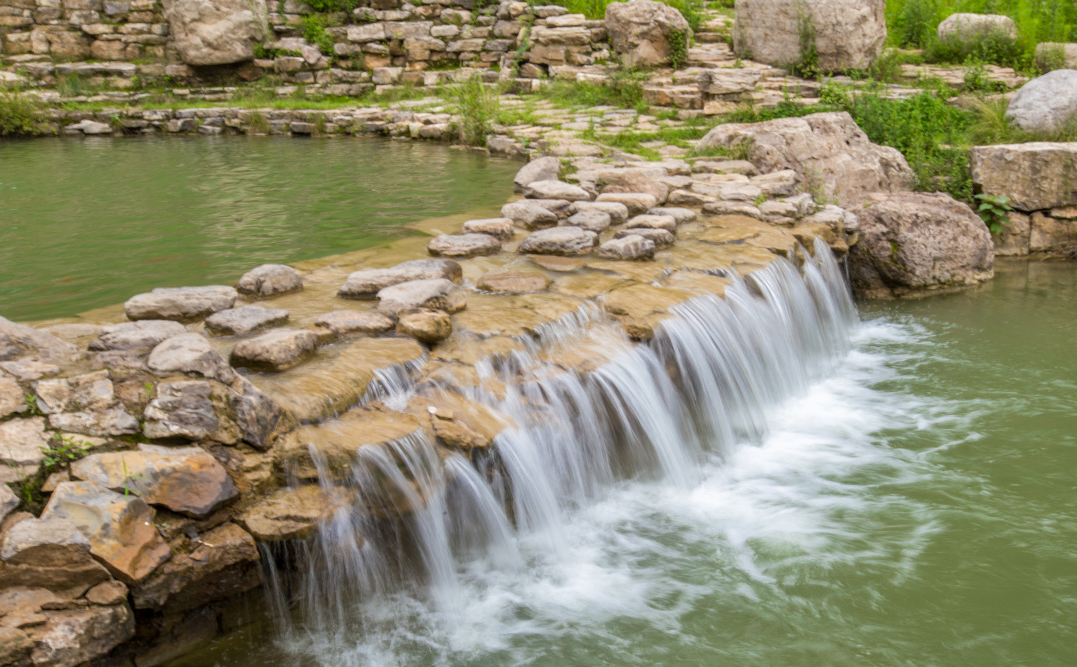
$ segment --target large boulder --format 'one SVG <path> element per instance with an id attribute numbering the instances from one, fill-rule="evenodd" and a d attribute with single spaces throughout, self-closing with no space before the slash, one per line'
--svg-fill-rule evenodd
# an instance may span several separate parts
<path id="1" fill-rule="evenodd" d="M 267 20 L 267 10 L 265 0 L 164 0 L 165 14 L 168 20 L 172 46 L 177 50 L 185 64 L 197 66 L 221 65 L 245 62 L 254 59 L 254 46 L 265 41 L 268 35 Z"/>
<path id="2" fill-rule="evenodd" d="M 955 13 L 941 21 L 937 29 L 937 38 L 943 42 L 956 42 L 966 44 L 992 37 L 1000 37 L 1006 39 L 1013 40 L 1017 39 L 1017 26 L 1013 19 L 1004 15 L 964 13 Z"/>
<path id="3" fill-rule="evenodd" d="M 61 667 L 89 664 L 91 660 L 105 656 L 115 647 L 133 637 L 135 633 L 135 619 L 129 606 L 124 602 L 110 606 L 94 606 L 48 611 L 45 624 L 32 630 L 35 646 L 31 656 L 34 665 Z"/>
<path id="4" fill-rule="evenodd" d="M 1044 135 L 1056 132 L 1068 126 L 1077 128 L 1077 70 L 1067 69 L 1058 69 L 1031 80 L 1024 84 L 1010 100 L 1006 113 L 1006 119 L 1018 128 L 1027 132 Z"/>
<path id="5" fill-rule="evenodd" d="M 145 577 L 170 557 L 170 549 L 154 526 L 155 512 L 138 496 L 118 493 L 94 482 L 65 482 L 58 485 L 42 514 L 41 519 L 61 518 L 71 521 L 90 542 L 91 553 L 109 569 L 113 575 L 125 583 L 130 584 Z"/>
<path id="6" fill-rule="evenodd" d="M 636 260 L 653 259 L 656 247 L 654 242 L 639 235 L 631 234 L 617 238 L 605 242 L 597 249 L 596 254 L 601 257 L 616 260 Z"/>
<path id="7" fill-rule="evenodd" d="M 859 218 L 861 239 L 850 251 L 848 261 L 853 288 L 858 295 L 871 298 L 898 296 L 933 290 L 971 285 L 993 278 L 994 253 L 991 235 L 981 219 L 968 206 L 943 193 L 872 194 L 851 210 Z"/>
<path id="8" fill-rule="evenodd" d="M 1077 205 L 1077 143 L 1032 142 L 1023 144 L 978 146 L 971 149 L 970 162 L 971 177 L 976 190 L 994 196 L 1003 195 L 1009 197 L 1009 205 L 1018 210 L 1026 212 Z"/>
<path id="9" fill-rule="evenodd" d="M 71 464 L 71 475 L 74 479 L 95 482 L 114 491 L 137 495 L 148 503 L 165 507 L 176 512 L 202 518 L 235 499 L 239 494 L 226 470 L 212 455 L 198 447 L 166 447 L 142 444 L 136 451 L 114 452 L 91 455 Z"/>
<path id="10" fill-rule="evenodd" d="M 739 146 L 749 149 L 750 160 L 763 173 L 789 169 L 794 170 L 802 181 L 818 181 L 827 197 L 835 199 L 840 203 L 855 203 L 869 192 L 897 192 L 910 190 L 914 182 L 914 175 L 903 155 L 894 148 L 873 144 L 847 112 L 830 112 L 813 114 L 799 118 L 784 118 L 758 123 L 726 124 L 715 127 L 701 141 L 697 150 Z"/>
<path id="11" fill-rule="evenodd" d="M 627 67 L 646 67 L 670 64 L 672 51 L 671 41 L 676 39 L 682 42 L 681 47 L 686 54 L 691 35 L 691 31 L 687 22 L 680 12 L 666 4 L 649 0 L 632 0 L 628 2 L 614 2 L 607 5 L 603 23 L 608 33 L 610 43 L 615 53 L 620 55 L 622 63 Z"/>
<path id="12" fill-rule="evenodd" d="M 885 17 L 885 0 L 735 0 L 734 49 L 742 57 L 775 66 L 784 67 L 802 62 L 810 48 L 809 40 L 813 41 L 818 67 L 826 72 L 865 69 L 880 55 L 887 36 Z"/>

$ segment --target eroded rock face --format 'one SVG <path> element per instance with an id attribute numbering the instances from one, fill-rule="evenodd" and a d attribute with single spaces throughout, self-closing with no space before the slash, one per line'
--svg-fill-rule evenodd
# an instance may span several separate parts
<path id="1" fill-rule="evenodd" d="M 812 114 L 801 118 L 785 118 L 759 123 L 720 125 L 709 132 L 700 142 L 700 148 L 730 147 L 745 143 L 750 149 L 750 161 L 765 173 L 788 169 L 795 171 L 799 178 L 821 181 L 826 194 L 841 203 L 855 203 L 869 192 L 898 192 L 910 190 L 915 178 L 903 155 L 896 149 L 873 144 L 846 112 Z"/>
<path id="2" fill-rule="evenodd" d="M 622 63 L 627 67 L 644 67 L 670 64 L 671 39 L 683 40 L 685 53 L 691 32 L 687 22 L 680 12 L 668 5 L 650 0 L 633 0 L 629 2 L 610 3 L 607 7 L 603 21 L 613 50 L 621 56 Z"/>
<path id="3" fill-rule="evenodd" d="M 238 296 L 234 288 L 226 286 L 206 286 L 202 287 L 157 288 L 148 293 L 140 294 L 128 300 L 124 305 L 127 317 L 132 320 L 172 320 L 182 322 L 194 321 L 233 306 Z"/>
<path id="4" fill-rule="evenodd" d="M 993 35 L 1012 40 L 1017 38 L 1017 27 L 1013 19 L 1005 15 L 964 13 L 956 13 L 949 16 L 939 23 L 937 30 L 937 36 L 940 41 L 955 41 L 967 43 L 983 39 Z"/>
<path id="5" fill-rule="evenodd" d="M 239 493 L 226 470 L 206 451 L 198 447 L 167 447 L 143 444 L 135 451 L 114 452 L 91 455 L 71 464 L 71 476 L 77 480 L 91 481 L 118 492 L 134 493 L 148 503 L 163 506 L 173 511 L 199 518 L 206 516 L 235 499 Z"/>
<path id="6" fill-rule="evenodd" d="M 393 267 L 384 269 L 368 269 L 354 272 L 350 274 L 338 292 L 338 296 L 350 298 L 373 298 L 381 289 L 406 282 L 418 280 L 443 279 L 458 283 L 462 278 L 462 269 L 458 262 L 447 259 L 423 259 L 404 262 Z"/>
<path id="7" fill-rule="evenodd" d="M 221 355 L 213 348 L 205 337 L 196 333 L 186 333 L 165 340 L 153 349 L 147 361 L 147 365 L 151 371 L 163 375 L 170 373 L 196 373 L 208 378 L 230 383 L 236 375 Z"/>
<path id="8" fill-rule="evenodd" d="M 96 351 L 126 351 L 137 354 L 144 354 L 160 343 L 169 338 L 185 333 L 186 329 L 181 323 L 169 320 L 143 320 L 104 327 L 100 336 L 89 344 L 89 349 Z"/>
<path id="9" fill-rule="evenodd" d="M 1021 129 L 1033 133 L 1047 134 L 1059 131 L 1072 122 L 1077 122 L 1077 69 L 1058 69 L 1031 80 L 1024 84 L 1010 100 L 1005 118 Z"/>
<path id="10" fill-rule="evenodd" d="M 166 610 L 169 614 L 185 611 L 252 590 L 261 584 L 258 549 L 252 536 L 234 523 L 226 523 L 203 535 L 185 558 L 173 558 L 139 584 L 132 593 L 135 608 Z"/>
<path id="11" fill-rule="evenodd" d="M 268 297 L 303 290 L 303 276 L 295 269 L 287 265 L 275 264 L 266 264 L 255 268 L 242 276 L 237 285 L 238 291 L 243 294 L 258 297 Z"/>
<path id="12" fill-rule="evenodd" d="M 244 62 L 254 59 L 253 46 L 264 42 L 268 33 L 266 23 L 267 12 L 265 0 L 164 0 L 165 13 L 169 23 L 171 42 L 186 64 L 198 66 L 231 64 Z"/>
<path id="13" fill-rule="evenodd" d="M 69 520 L 89 540 L 92 554 L 99 560 L 118 578 L 125 583 L 130 584 L 143 578 L 169 558 L 170 550 L 154 526 L 155 512 L 140 498 L 115 492 L 95 482 L 65 482 L 58 485 L 42 515 L 45 520 L 57 518 Z"/>
<path id="14" fill-rule="evenodd" d="M 248 340 L 244 340 L 237 344 L 230 357 L 230 362 L 233 366 L 271 372 L 278 372 L 300 364 L 315 353 L 318 342 L 317 334 L 308 330 L 278 330 L 269 332 Z"/>
<path id="15" fill-rule="evenodd" d="M 560 160 L 555 157 L 540 157 L 530 162 L 519 170 L 514 178 L 515 191 L 520 192 L 533 182 L 547 180 L 558 180 L 561 168 Z"/>
<path id="16" fill-rule="evenodd" d="M 501 243 L 499 239 L 494 236 L 484 233 L 467 233 L 458 235 L 441 235 L 431 240 L 427 247 L 429 254 L 440 256 L 463 258 L 495 254 L 500 251 Z"/>
<path id="17" fill-rule="evenodd" d="M 422 309 L 402 310 L 398 315 L 396 331 L 401 334 L 410 336 L 421 342 L 429 344 L 435 344 L 449 337 L 452 333 L 452 321 L 450 316 L 443 311 Z"/>
<path id="18" fill-rule="evenodd" d="M 532 232 L 519 246 L 518 252 L 528 254 L 572 256 L 584 255 L 590 253 L 597 244 L 598 240 L 597 234 L 578 227 L 562 226 Z"/>
<path id="19" fill-rule="evenodd" d="M 629 234 L 629 235 L 607 241 L 599 246 L 596 252 L 598 256 L 610 259 L 621 260 L 638 260 L 653 259 L 656 247 L 654 242 L 639 235 Z"/>
<path id="20" fill-rule="evenodd" d="M 217 335 L 245 335 L 264 328 L 284 323 L 289 319 L 289 311 L 281 309 L 270 309 L 255 305 L 249 305 L 236 308 L 232 308 L 217 312 L 205 320 L 206 329 Z"/>
<path id="21" fill-rule="evenodd" d="M 433 279 L 429 280 L 415 280 L 394 285 L 378 292 L 379 303 L 378 308 L 384 314 L 394 317 L 403 310 L 419 309 L 440 310 L 451 313 L 463 310 L 466 306 L 466 296 L 463 290 L 450 280 L 442 279 Z"/>
<path id="22" fill-rule="evenodd" d="M 1004 195 L 1010 198 L 1009 205 L 1018 210 L 1026 212 L 1077 205 L 1077 143 L 1064 143 L 1033 142 L 1021 144 L 986 146 L 978 146 L 971 149 L 970 166 L 972 181 L 978 190 L 991 195 Z"/>
<path id="23" fill-rule="evenodd" d="M 852 209 L 859 219 L 861 239 L 850 251 L 849 262 L 851 280 L 855 291 L 861 295 L 871 297 L 899 296 L 915 292 L 970 285 L 993 278 L 994 252 L 990 234 L 983 222 L 969 207 L 944 194 L 900 193 L 871 195 L 861 206 Z"/>
<path id="24" fill-rule="evenodd" d="M 782 68 L 802 61 L 801 34 L 813 33 L 819 68 L 828 72 L 868 68 L 881 53 L 887 34 L 885 19 L 885 0 L 736 0 L 734 30 L 734 50 L 742 57 Z"/>

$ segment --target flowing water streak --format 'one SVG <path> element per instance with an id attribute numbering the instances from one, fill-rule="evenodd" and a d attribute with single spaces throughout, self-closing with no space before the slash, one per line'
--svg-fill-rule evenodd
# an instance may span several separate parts
<path id="1" fill-rule="evenodd" d="M 695 486 L 709 454 L 724 455 L 739 439 L 759 440 L 767 429 L 766 410 L 806 389 L 849 350 L 848 332 L 856 314 L 836 261 L 824 243 L 816 243 L 817 253 L 799 269 L 782 258 L 728 287 L 725 298 L 699 296 L 671 309 L 675 316 L 658 327 L 652 344 L 631 346 L 620 330 L 595 307 L 582 310 L 557 326 L 546 326 L 529 347 L 498 367 L 481 364 L 480 375 L 497 375 L 507 388 L 503 399 L 475 389 L 470 394 L 513 418 L 518 425 L 499 434 L 493 456 L 477 459 L 475 466 L 456 454 L 442 461 L 432 443 L 419 433 L 386 446 L 361 448 L 350 485 L 355 500 L 341 507 L 304 548 L 299 617 L 311 636 L 342 638 L 351 627 L 365 633 L 364 614 L 403 619 L 416 599 L 395 594 L 412 586 L 447 624 L 463 612 L 458 575 L 469 560 L 488 558 L 497 569 L 514 570 L 530 562 L 518 550 L 526 543 L 529 557 L 557 561 L 571 546 L 564 543 L 566 516 L 597 497 L 617 479 L 645 477 L 684 491 Z M 558 351 L 582 345 L 584 357 L 604 360 L 588 372 L 576 372 L 557 363 Z M 403 374 L 384 383 L 393 399 L 411 395 Z"/>

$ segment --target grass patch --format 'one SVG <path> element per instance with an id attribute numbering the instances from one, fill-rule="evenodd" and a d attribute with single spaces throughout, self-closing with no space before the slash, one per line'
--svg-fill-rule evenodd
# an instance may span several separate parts
<path id="1" fill-rule="evenodd" d="M 607 82 L 600 85 L 575 81 L 555 80 L 535 95 L 541 99 L 545 99 L 558 106 L 573 109 L 584 109 L 599 106 L 611 106 L 621 108 L 631 108 L 642 114 L 649 113 L 650 107 L 643 99 L 643 85 L 650 77 L 649 73 L 639 70 L 616 70 Z"/>
<path id="2" fill-rule="evenodd" d="M 458 116 L 457 125 L 460 142 L 473 146 L 484 146 L 488 135 L 492 133 L 492 127 L 500 108 L 500 89 L 496 86 L 488 86 L 484 84 L 480 75 L 474 74 L 471 78 L 450 88 L 448 94 L 454 106 L 454 113 Z"/>
<path id="3" fill-rule="evenodd" d="M 11 136 L 40 134 L 39 126 L 42 121 L 43 111 L 40 102 L 35 98 L 17 91 L 9 91 L 0 89 L 0 136 Z"/>
<path id="4" fill-rule="evenodd" d="M 570 13 L 581 14 L 592 20 L 599 20 L 604 18 L 606 9 L 609 5 L 622 0 L 555 0 L 549 3 L 565 7 Z M 661 0 L 666 4 L 678 10 L 686 20 L 693 31 L 699 31 L 706 17 L 702 13 L 705 7 L 705 0 Z"/>

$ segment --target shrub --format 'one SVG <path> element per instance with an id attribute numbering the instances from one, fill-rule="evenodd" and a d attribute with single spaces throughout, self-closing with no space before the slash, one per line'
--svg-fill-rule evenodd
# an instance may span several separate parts
<path id="1" fill-rule="evenodd" d="M 325 15 L 315 14 L 308 14 L 301 17 L 301 31 L 304 38 L 309 42 L 318 46 L 322 53 L 334 57 L 334 42 L 332 37 L 325 29 L 339 25 L 339 21 L 335 21 Z"/>
<path id="2" fill-rule="evenodd" d="M 39 126 L 41 119 L 41 106 L 38 100 L 20 92 L 12 91 L 7 91 L 0 89 L 0 136 L 31 135 L 40 133 Z"/>
<path id="3" fill-rule="evenodd" d="M 457 126 L 461 142 L 468 145 L 479 146 L 485 145 L 486 138 L 492 131 L 492 125 L 498 114 L 499 109 L 500 93 L 496 86 L 485 86 L 479 74 L 474 74 L 472 77 L 450 89 L 450 94 L 455 104 L 455 112 L 458 116 Z"/>

